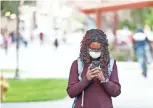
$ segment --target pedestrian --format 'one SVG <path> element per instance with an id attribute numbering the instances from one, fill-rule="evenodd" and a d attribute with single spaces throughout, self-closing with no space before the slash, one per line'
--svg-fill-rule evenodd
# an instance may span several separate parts
<path id="1" fill-rule="evenodd" d="M 78 59 L 73 62 L 71 66 L 68 84 L 67 91 L 68 95 L 72 98 L 75 98 L 72 108 L 113 108 L 112 99 L 112 97 L 117 97 L 121 92 L 121 86 L 119 82 L 117 67 L 116 60 L 115 60 L 110 56 L 108 48 L 108 42 L 107 37 L 103 31 L 98 29 L 92 29 L 87 31 L 81 43 L 80 53 Z"/>
<path id="2" fill-rule="evenodd" d="M 58 39 L 56 38 L 55 37 L 54 44 L 55 48 L 57 49 L 59 45 Z"/>
<path id="3" fill-rule="evenodd" d="M 4 34 L 4 47 L 6 54 L 8 54 L 8 50 L 11 43 L 11 39 L 8 31 L 7 30 Z"/>
<path id="4" fill-rule="evenodd" d="M 8 54 L 8 48 L 11 42 L 11 41 L 8 30 L 5 28 L 4 27 L 1 31 L 3 38 L 3 47 L 5 51 L 6 54 Z"/>
<path id="5" fill-rule="evenodd" d="M 133 44 L 138 60 L 138 61 L 140 64 L 142 71 L 142 75 L 145 77 L 147 77 L 147 63 L 151 63 L 152 60 L 149 48 L 149 45 L 147 37 L 144 33 L 143 29 L 140 27 L 138 28 L 137 28 L 136 32 L 133 36 Z"/>
<path id="6" fill-rule="evenodd" d="M 15 34 L 13 30 L 10 34 L 11 40 L 13 44 L 15 41 Z"/>
<path id="7" fill-rule="evenodd" d="M 153 31 L 151 31 L 151 29 L 149 25 L 145 25 L 144 28 L 144 32 L 147 37 L 148 41 L 149 44 L 148 45 L 153 59 Z"/>
<path id="8" fill-rule="evenodd" d="M 0 36 L 0 48 L 3 48 L 4 43 L 4 39 L 1 33 Z"/>
<path id="9" fill-rule="evenodd" d="M 44 39 L 44 35 L 41 31 L 39 35 L 39 36 L 41 44 L 43 43 Z"/>

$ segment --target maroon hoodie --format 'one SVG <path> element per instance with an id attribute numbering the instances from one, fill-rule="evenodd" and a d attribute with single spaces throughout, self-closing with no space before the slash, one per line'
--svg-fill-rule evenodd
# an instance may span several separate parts
<path id="1" fill-rule="evenodd" d="M 72 64 L 70 71 L 68 86 L 67 91 L 68 95 L 72 98 L 77 97 L 77 99 L 75 103 L 74 108 L 82 108 L 81 106 L 82 100 L 82 93 L 84 90 L 83 108 L 109 108 L 113 108 L 112 101 L 111 97 L 115 97 L 119 95 L 121 92 L 121 87 L 119 83 L 117 67 L 116 62 L 115 60 L 113 67 L 113 72 L 112 72 L 108 82 L 106 83 L 101 84 L 99 80 L 97 79 L 95 79 L 90 82 L 87 80 L 85 76 L 86 76 L 87 69 L 89 65 L 90 64 L 85 64 L 84 67 L 82 75 L 83 80 L 79 81 L 78 76 L 78 69 L 77 60 L 75 60 Z"/>

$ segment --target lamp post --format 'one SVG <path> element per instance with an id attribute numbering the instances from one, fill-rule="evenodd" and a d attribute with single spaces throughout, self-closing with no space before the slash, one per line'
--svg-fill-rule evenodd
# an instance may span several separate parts
<path id="1" fill-rule="evenodd" d="M 23 6 L 24 2 L 24 0 L 20 0 L 18 5 L 17 16 L 17 21 L 16 34 L 16 66 L 15 79 L 19 79 L 20 75 L 19 77 L 19 42 L 20 34 L 20 30 L 19 26 L 20 22 L 21 8 Z"/>

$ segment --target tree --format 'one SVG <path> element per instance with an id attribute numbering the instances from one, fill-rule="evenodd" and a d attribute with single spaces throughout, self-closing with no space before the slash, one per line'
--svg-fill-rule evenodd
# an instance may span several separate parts
<path id="1" fill-rule="evenodd" d="M 140 8 L 142 9 L 137 9 L 131 10 L 131 14 L 132 22 L 128 20 L 127 20 L 120 22 L 119 27 L 121 30 L 124 26 L 128 26 L 131 30 L 135 30 L 136 28 L 136 27 L 140 26 L 144 26 L 146 24 L 150 26 L 151 28 L 153 25 L 153 8 Z"/>
<path id="2" fill-rule="evenodd" d="M 15 13 L 17 13 L 17 8 L 19 4 L 19 1 L 1 1 L 1 9 L 2 15 L 5 15 L 6 12 Z"/>
<path id="3" fill-rule="evenodd" d="M 17 14 L 18 9 L 19 1 L 0 1 L 1 5 L 1 11 L 2 15 L 5 15 L 6 12 L 14 13 Z M 36 1 L 24 1 L 25 6 L 26 4 L 31 5 L 35 5 Z"/>
<path id="4" fill-rule="evenodd" d="M 132 10 L 132 11 L 131 15 L 133 19 L 133 23 L 134 21 L 137 26 L 139 25 L 142 25 L 147 24 L 151 26 L 153 25 L 153 8 L 141 8 L 143 9 L 138 9 Z"/>

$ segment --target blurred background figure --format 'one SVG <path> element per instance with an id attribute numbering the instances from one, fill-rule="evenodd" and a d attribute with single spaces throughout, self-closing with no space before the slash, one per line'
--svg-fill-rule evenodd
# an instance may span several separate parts
<path id="1" fill-rule="evenodd" d="M 124 51 L 127 52 L 128 58 L 127 60 L 130 61 L 132 61 L 133 53 L 132 45 L 131 38 L 132 34 L 131 30 L 129 30 L 128 26 L 124 26 L 123 29 L 119 30 L 116 31 L 116 40 L 117 38 L 116 42 L 117 40 L 117 44 L 119 48 L 119 49 Z"/>
<path id="2" fill-rule="evenodd" d="M 137 57 L 142 69 L 142 74 L 145 76 L 143 77 L 147 77 L 147 65 L 148 61 L 150 63 L 152 62 L 151 53 L 150 55 L 149 45 L 148 47 L 149 43 L 147 37 L 143 30 L 143 28 L 139 28 L 141 27 L 137 28 L 137 29 L 134 35 L 133 36 L 133 41 L 134 39 L 133 45 L 134 43 L 134 49 L 136 53 Z"/>
<path id="3" fill-rule="evenodd" d="M 3 48 L 4 42 L 4 36 L 3 38 L 2 34 L 0 34 L 0 48 Z"/>
<path id="4" fill-rule="evenodd" d="M 7 29 L 4 28 L 4 30 L 3 28 L 1 32 L 4 40 L 2 41 L 4 42 L 3 46 L 6 54 L 8 54 L 8 51 L 10 44 L 11 46 L 12 40 L 9 33 Z"/>
<path id="5" fill-rule="evenodd" d="M 16 38 L 15 35 L 14 31 L 13 30 L 10 34 L 10 35 L 12 42 L 13 43 L 14 43 L 16 39 L 14 38 Z"/>
<path id="6" fill-rule="evenodd" d="M 153 31 L 152 31 L 150 26 L 146 24 L 144 27 L 144 32 L 147 37 L 148 41 L 148 49 L 149 47 L 148 51 L 149 49 L 152 55 L 152 59 L 153 57 Z"/>
<path id="7" fill-rule="evenodd" d="M 39 35 L 40 41 L 40 43 L 43 44 L 44 40 L 44 35 L 41 31 Z"/>
<path id="8" fill-rule="evenodd" d="M 55 38 L 54 43 L 55 48 L 57 49 L 59 45 L 59 42 L 57 38 Z"/>

